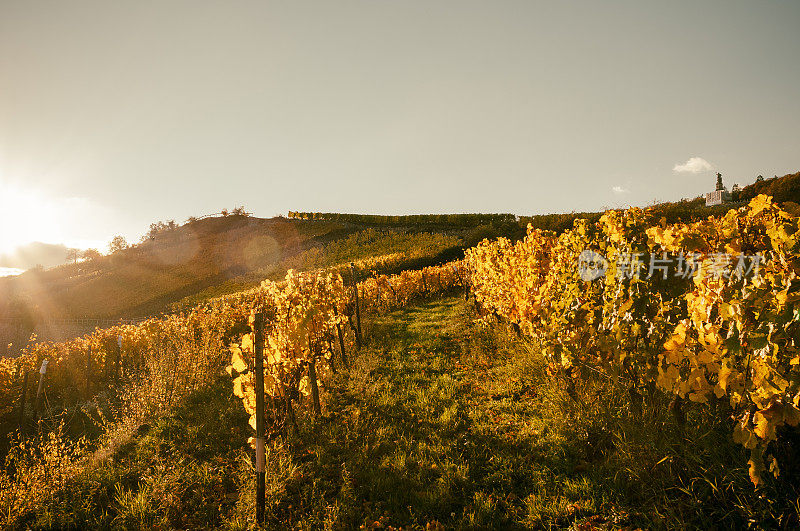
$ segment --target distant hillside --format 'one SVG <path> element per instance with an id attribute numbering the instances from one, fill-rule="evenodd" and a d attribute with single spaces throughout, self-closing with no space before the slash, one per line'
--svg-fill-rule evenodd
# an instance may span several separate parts
<path id="1" fill-rule="evenodd" d="M 367 225 L 338 221 L 310 221 L 281 218 L 262 219 L 241 215 L 229 215 L 191 221 L 182 226 L 163 226 L 149 241 L 108 255 L 77 263 L 30 271 L 15 277 L 0 278 L 0 356 L 8 343 L 21 344 L 33 330 L 43 339 L 60 339 L 84 333 L 95 326 L 94 322 L 78 326 L 53 323 L 86 318 L 109 320 L 137 318 L 192 305 L 209 298 L 253 287 L 266 278 L 281 279 L 289 268 L 310 269 L 355 261 L 366 265 L 365 275 L 372 270 L 391 271 L 396 268 L 421 266 L 460 255 L 465 241 L 472 242 L 471 229 L 449 230 L 447 234 L 402 227 L 375 229 Z"/>
<path id="2" fill-rule="evenodd" d="M 509 213 L 495 214 L 429 214 L 407 215 L 381 215 L 334 213 L 304 212 L 290 211 L 287 216 L 291 219 L 333 221 L 342 221 L 377 226 L 421 226 L 447 228 L 457 228 L 474 227 L 482 225 L 497 224 L 515 221 L 515 216 Z"/>
<path id="3" fill-rule="evenodd" d="M 159 234 L 153 240 L 106 256 L 75 264 L 68 264 L 42 271 L 29 271 L 17 277 L 0 278 L 0 317 L 31 315 L 41 318 L 110 318 L 143 316 L 162 311 L 167 304 L 229 279 L 283 260 L 315 245 L 346 236 L 356 230 L 341 223 L 303 223 L 280 218 L 264 219 L 241 216 L 228 216 L 198 220 Z"/>
<path id="4" fill-rule="evenodd" d="M 367 276 L 374 273 L 389 274 L 397 273 L 404 269 L 418 268 L 463 257 L 464 242 L 472 242 L 469 230 L 461 236 L 431 232 L 395 231 L 377 230 L 373 228 L 365 228 L 348 236 L 323 245 L 315 246 L 259 269 L 251 271 L 214 286 L 209 287 L 180 301 L 175 307 L 186 308 L 208 299 L 258 286 L 264 280 L 282 280 L 289 269 L 306 270 L 324 268 L 355 262 L 359 276 Z"/>
<path id="5" fill-rule="evenodd" d="M 800 172 L 779 177 L 775 177 L 751 184 L 732 194 L 732 202 L 709 207 L 706 206 L 704 197 L 700 197 L 678 201 L 658 203 L 647 207 L 654 215 L 665 218 L 668 223 L 695 221 L 712 216 L 723 214 L 733 208 L 737 208 L 746 204 L 751 199 L 760 194 L 770 195 L 789 212 L 800 214 Z M 554 231 L 559 233 L 572 227 L 575 219 L 584 218 L 594 222 L 600 218 L 603 212 L 581 212 L 577 213 L 563 213 L 529 216 L 520 216 L 520 224 L 526 226 L 529 222 L 534 228 Z"/>
<path id="6" fill-rule="evenodd" d="M 800 204 L 800 172 L 779 177 L 775 177 L 756 182 L 743 188 L 738 195 L 740 200 L 747 201 L 760 194 L 771 195 L 775 201 L 782 202 L 791 202 L 796 204 Z"/>

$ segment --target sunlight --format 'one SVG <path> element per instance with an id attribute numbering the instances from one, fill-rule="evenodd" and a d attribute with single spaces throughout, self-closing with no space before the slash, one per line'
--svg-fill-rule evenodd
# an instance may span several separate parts
<path id="1" fill-rule="evenodd" d="M 56 202 L 52 200 L 42 193 L 32 189 L 28 189 L 5 182 L 0 182 L 0 255 L 12 252 L 21 245 L 36 241 L 56 241 L 60 235 L 58 219 L 59 214 Z"/>

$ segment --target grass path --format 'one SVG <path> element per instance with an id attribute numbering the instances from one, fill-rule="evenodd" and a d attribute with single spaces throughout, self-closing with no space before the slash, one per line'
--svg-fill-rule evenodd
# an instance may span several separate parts
<path id="1" fill-rule="evenodd" d="M 600 496 L 585 479 L 568 477 L 578 461 L 560 449 L 563 441 L 534 415 L 542 400 L 518 366 L 507 364 L 508 354 L 497 350 L 488 335 L 475 332 L 467 306 L 456 297 L 409 308 L 373 320 L 370 344 L 362 352 L 348 376 L 329 391 L 327 416 L 304 433 L 304 445 L 309 454 L 274 499 L 272 521 L 307 528 L 378 526 L 413 528 L 524 528 L 567 523 L 580 513 L 595 514 Z"/>
<path id="2" fill-rule="evenodd" d="M 323 391 L 323 415 L 315 420 L 308 409 L 298 408 L 299 433 L 287 443 L 278 438 L 267 447 L 267 529 L 520 529 L 576 526 L 582 529 L 623 528 L 626 521 L 609 494 L 626 488 L 608 484 L 609 474 L 590 465 L 601 460 L 609 441 L 572 426 L 560 391 L 542 383 L 545 378 L 540 356 L 526 354 L 518 341 L 502 341 L 503 335 L 472 323 L 474 316 L 461 298 L 445 298 L 404 309 L 370 320 L 367 345 L 353 357 L 350 371 L 340 371 Z M 164 413 L 145 426 L 134 426 L 103 451 L 108 455 L 54 494 L 48 503 L 19 521 L 21 527 L 40 528 L 154 529 L 189 528 L 253 529 L 254 506 L 252 452 L 245 444 L 250 431 L 241 403 L 232 396 L 230 379 L 223 376 L 175 410 Z"/>

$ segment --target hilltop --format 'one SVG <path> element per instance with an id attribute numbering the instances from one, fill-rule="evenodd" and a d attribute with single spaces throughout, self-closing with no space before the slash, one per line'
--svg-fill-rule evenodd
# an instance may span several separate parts
<path id="1" fill-rule="evenodd" d="M 0 284 L 0 293 L 9 298 L 14 298 L 36 314 L 59 318 L 93 317 L 100 318 L 135 317 L 161 311 L 166 304 L 207 287 L 302 251 L 317 241 L 324 241 L 346 231 L 341 225 L 331 224 L 302 225 L 279 219 L 263 219 L 240 216 L 231 216 L 194 221 L 158 235 L 151 240 L 106 256 L 44 270 L 31 270 L 17 277 L 5 279 Z"/>

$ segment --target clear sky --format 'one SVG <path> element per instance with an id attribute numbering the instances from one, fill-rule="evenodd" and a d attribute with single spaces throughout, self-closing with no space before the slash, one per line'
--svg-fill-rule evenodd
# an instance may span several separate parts
<path id="1" fill-rule="evenodd" d="M 136 240 L 150 222 L 205 214 L 240 205 L 261 217 L 297 210 L 377 213 L 508 212 L 523 214 L 586 210 L 695 196 L 714 188 L 714 172 L 722 171 L 727 185 L 800 170 L 800 1 L 433 1 L 375 0 L 353 1 L 71 1 L 1 0 L 0 11 L 0 247 L 31 240 L 93 244 L 120 233 Z"/>

